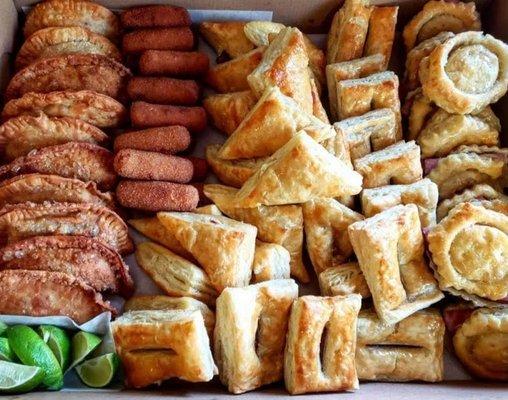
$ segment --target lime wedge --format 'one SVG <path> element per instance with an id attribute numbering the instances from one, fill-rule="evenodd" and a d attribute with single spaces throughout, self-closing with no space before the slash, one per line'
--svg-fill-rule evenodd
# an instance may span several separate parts
<path id="1" fill-rule="evenodd" d="M 27 326 L 21 325 L 17 325 L 9 328 L 7 332 L 9 343 L 13 351 L 23 364 L 31 366 L 38 366 L 43 370 L 44 376 L 42 382 L 44 386 L 51 390 L 57 390 L 63 387 L 63 375 L 62 370 L 55 356 L 49 347 L 33 329 Z"/>
<path id="2" fill-rule="evenodd" d="M 75 367 L 77 373 L 80 378 L 87 386 L 97 388 L 103 387 L 109 384 L 113 379 L 118 368 L 119 362 L 118 358 L 115 353 L 110 353 L 88 360 Z"/>
<path id="3" fill-rule="evenodd" d="M 3 337 L 0 337 L 0 360 L 7 361 L 13 361 L 15 355 L 10 347 L 8 339 Z"/>
<path id="4" fill-rule="evenodd" d="M 40 367 L 34 366 L 28 366 L 5 361 L 0 361 L 0 393 L 21 393 L 30 391 L 40 385 L 44 377 L 44 372 Z"/>
<path id="5" fill-rule="evenodd" d="M 72 341 L 72 363 L 69 369 L 75 366 L 83 361 L 94 349 L 98 347 L 102 340 L 102 339 L 95 335 L 84 331 L 80 331 L 73 336 Z"/>
<path id="6" fill-rule="evenodd" d="M 0 336 L 4 336 L 4 335 L 6 332 L 8 328 L 8 325 L 6 324 L 2 321 L 0 321 Z"/>
<path id="7" fill-rule="evenodd" d="M 38 331 L 43 340 L 47 343 L 50 348 L 53 352 L 59 363 L 62 369 L 65 370 L 70 363 L 71 343 L 66 331 L 58 327 L 47 325 L 43 325 L 39 327 Z"/>

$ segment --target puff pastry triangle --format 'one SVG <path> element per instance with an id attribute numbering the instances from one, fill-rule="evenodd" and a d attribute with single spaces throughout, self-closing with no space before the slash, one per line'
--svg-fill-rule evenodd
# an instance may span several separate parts
<path id="1" fill-rule="evenodd" d="M 221 22 L 202 22 L 199 26 L 199 30 L 205 39 L 214 49 L 219 56 L 224 52 L 228 54 L 232 58 L 240 56 L 254 49 L 255 45 L 245 36 L 244 31 L 246 23 L 241 21 L 223 21 Z"/>

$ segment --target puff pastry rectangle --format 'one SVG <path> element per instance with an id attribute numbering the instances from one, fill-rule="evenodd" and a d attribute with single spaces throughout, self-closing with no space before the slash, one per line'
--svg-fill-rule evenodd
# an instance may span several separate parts
<path id="1" fill-rule="evenodd" d="M 242 288 L 228 288 L 224 290 L 217 300 L 216 318 L 216 325 L 214 335 L 214 352 L 219 368 L 219 375 L 222 383 L 227 386 L 229 391 L 233 393 L 243 393 L 264 385 L 280 380 L 283 375 L 284 348 L 286 340 L 286 333 L 291 305 L 298 295 L 298 287 L 293 280 L 273 280 Z"/>
<path id="2" fill-rule="evenodd" d="M 370 291 L 360 268 L 357 262 L 349 262 L 351 263 L 342 264 L 325 270 L 318 275 L 319 284 L 321 293 L 324 296 L 348 295 L 353 293 L 360 294 L 364 298 L 371 297 Z"/>
<path id="3" fill-rule="evenodd" d="M 364 55 L 382 54 L 384 57 L 384 70 L 387 67 L 391 56 L 395 33 L 398 11 L 399 6 L 392 6 L 390 7 L 374 7 L 370 16 L 369 25 L 369 30 L 365 45 Z"/>

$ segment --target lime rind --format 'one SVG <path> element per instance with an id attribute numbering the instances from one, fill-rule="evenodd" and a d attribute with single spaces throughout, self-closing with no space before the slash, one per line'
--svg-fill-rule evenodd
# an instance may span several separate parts
<path id="1" fill-rule="evenodd" d="M 28 366 L 5 361 L 0 361 L 0 393 L 24 393 L 33 390 L 41 384 L 45 375 L 41 367 L 33 366 Z"/>
<path id="2" fill-rule="evenodd" d="M 0 360 L 7 361 L 12 361 L 15 359 L 15 355 L 10 346 L 9 343 L 8 339 L 3 337 L 0 337 Z"/>
<path id="3" fill-rule="evenodd" d="M 38 328 L 39 333 L 42 338 L 48 345 L 57 359 L 63 371 L 66 369 L 70 362 L 71 350 L 71 342 L 69 337 L 64 329 L 55 326 L 47 325 L 43 325 Z"/>
<path id="4" fill-rule="evenodd" d="M 97 388 L 105 387 L 112 382 L 118 368 L 119 362 L 117 355 L 114 353 L 109 353 L 98 357 L 87 360 L 80 364 L 75 368 L 78 375 L 84 384 L 90 387 Z"/>
<path id="5" fill-rule="evenodd" d="M 5 322 L 1 321 L 0 322 L 0 336 L 4 336 L 5 335 L 8 328 L 8 326 Z"/>
<path id="6" fill-rule="evenodd" d="M 102 339 L 96 335 L 88 332 L 80 331 L 73 336 L 72 341 L 72 362 L 68 370 L 72 369 L 74 367 L 79 364 L 99 346 L 102 341 Z"/>

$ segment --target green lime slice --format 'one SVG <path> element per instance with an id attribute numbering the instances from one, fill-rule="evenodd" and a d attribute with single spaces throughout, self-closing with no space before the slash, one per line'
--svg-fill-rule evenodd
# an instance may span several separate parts
<path id="1" fill-rule="evenodd" d="M 117 355 L 114 353 L 109 353 L 86 361 L 75 367 L 76 371 L 83 383 L 90 387 L 99 388 L 106 386 L 112 381 L 118 368 L 119 362 Z"/>
<path id="2" fill-rule="evenodd" d="M 70 363 L 71 343 L 70 339 L 65 330 L 58 327 L 47 325 L 43 325 L 39 327 L 38 331 L 43 340 L 47 343 L 50 348 L 53 352 L 59 363 L 62 369 L 65 370 Z"/>
<path id="3" fill-rule="evenodd" d="M 58 390 L 62 388 L 63 384 L 63 374 L 59 363 L 55 356 L 49 347 L 37 333 L 30 327 L 22 325 L 17 325 L 9 328 L 7 334 L 11 348 L 24 365 L 37 366 L 43 370 L 44 376 L 42 382 L 44 386 L 51 390 Z"/>
<path id="4" fill-rule="evenodd" d="M 40 367 L 34 366 L 28 366 L 5 361 L 0 361 L 0 393 L 21 393 L 30 391 L 40 385 L 44 378 L 44 372 Z"/>
<path id="5" fill-rule="evenodd" d="M 0 336 L 4 336 L 8 328 L 8 325 L 2 321 L 0 321 Z"/>
<path id="6" fill-rule="evenodd" d="M 69 369 L 75 366 L 83 361 L 94 349 L 98 347 L 102 340 L 101 338 L 93 334 L 84 331 L 80 331 L 73 336 L 72 341 L 72 363 Z"/>
<path id="7" fill-rule="evenodd" d="M 3 337 L 0 337 L 0 360 L 7 361 L 13 361 L 15 357 L 15 355 L 10 346 L 9 343 L 8 339 Z"/>

